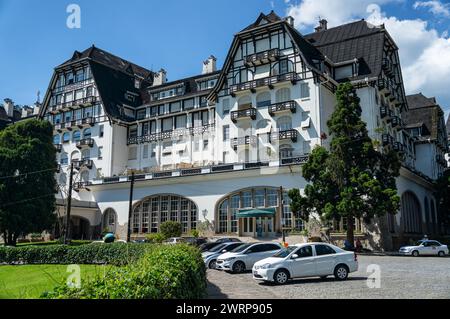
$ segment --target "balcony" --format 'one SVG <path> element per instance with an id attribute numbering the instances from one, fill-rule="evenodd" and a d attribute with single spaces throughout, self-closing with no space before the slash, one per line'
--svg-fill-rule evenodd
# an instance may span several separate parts
<path id="1" fill-rule="evenodd" d="M 382 64 L 382 68 L 384 72 L 388 77 L 392 77 L 394 74 L 394 65 L 389 59 L 385 58 L 383 58 Z"/>
<path id="2" fill-rule="evenodd" d="M 86 189 L 86 187 L 91 185 L 93 183 L 86 181 L 82 181 L 84 182 L 75 182 L 74 185 L 74 189 L 77 193 L 78 192 L 83 189 Z"/>
<path id="3" fill-rule="evenodd" d="M 54 147 L 55 145 L 56 152 L 60 153 L 62 150 L 62 144 L 55 144 Z"/>
<path id="4" fill-rule="evenodd" d="M 94 144 L 94 140 L 91 138 L 84 138 L 86 139 L 82 139 L 78 141 L 77 140 L 76 147 L 80 149 L 85 146 L 91 147 L 92 148 Z"/>
<path id="5" fill-rule="evenodd" d="M 382 134 L 382 145 L 384 146 L 393 145 L 394 141 L 395 141 L 393 137 L 389 134 Z"/>
<path id="6" fill-rule="evenodd" d="M 54 124 L 55 131 L 56 130 L 60 133 L 62 132 L 63 124 L 61 123 L 58 123 Z"/>
<path id="7" fill-rule="evenodd" d="M 399 116 L 393 116 L 391 119 L 391 124 L 393 128 L 401 128 L 403 125 L 403 123 Z"/>
<path id="8" fill-rule="evenodd" d="M 249 119 L 255 120 L 256 118 L 256 108 L 250 107 L 252 108 L 249 108 L 241 110 L 231 112 L 231 119 L 234 123 L 235 122 L 238 120 L 245 119 Z"/>
<path id="9" fill-rule="evenodd" d="M 385 118 L 389 118 L 390 116 L 390 109 L 386 106 L 381 106 L 380 109 L 380 116 L 382 119 Z"/>
<path id="10" fill-rule="evenodd" d="M 399 153 L 400 154 L 404 154 L 406 149 L 404 145 L 402 143 L 398 142 L 394 142 L 393 147 L 393 149 Z"/>
<path id="11" fill-rule="evenodd" d="M 286 158 L 281 159 L 281 165 L 300 165 L 305 163 L 308 162 L 309 156 L 310 155 L 301 155 L 303 156 L 299 156 Z"/>
<path id="12" fill-rule="evenodd" d="M 294 129 L 290 129 L 288 130 L 287 130 L 276 132 L 271 133 L 271 140 L 276 140 L 280 141 L 282 140 L 286 140 L 290 139 L 293 142 L 297 142 L 298 132 L 298 131 Z"/>
<path id="13" fill-rule="evenodd" d="M 85 117 L 87 118 L 83 118 L 81 122 L 82 125 L 87 125 L 94 126 L 95 124 L 95 118 L 93 117 Z"/>
<path id="14" fill-rule="evenodd" d="M 288 72 L 290 73 L 286 73 L 269 77 L 259 79 L 238 84 L 231 85 L 229 89 L 230 95 L 235 96 L 235 94 L 239 92 L 250 91 L 255 94 L 256 88 L 263 87 L 268 87 L 272 90 L 274 84 L 287 81 L 291 81 L 293 85 L 298 81 L 298 77 L 297 73 L 293 72 Z"/>
<path id="15" fill-rule="evenodd" d="M 257 141 L 257 137 L 255 136 L 244 136 L 246 137 L 233 138 L 230 142 L 231 147 L 235 149 L 236 151 L 238 147 L 256 146 Z"/>
<path id="16" fill-rule="evenodd" d="M 74 166 L 74 167 L 76 170 L 80 170 L 81 168 L 85 167 L 89 169 L 91 169 L 93 166 L 93 160 L 86 158 L 85 159 L 77 160 L 73 160 Z"/>
<path id="17" fill-rule="evenodd" d="M 296 102 L 291 100 L 292 101 L 289 101 L 273 104 L 269 106 L 268 111 L 271 116 L 273 116 L 277 113 L 285 112 L 287 111 L 292 113 L 296 113 Z"/>
<path id="18" fill-rule="evenodd" d="M 244 62 L 244 64 L 248 67 L 256 66 L 276 61 L 280 56 L 280 50 L 277 48 L 269 50 L 253 54 L 245 57 Z"/>

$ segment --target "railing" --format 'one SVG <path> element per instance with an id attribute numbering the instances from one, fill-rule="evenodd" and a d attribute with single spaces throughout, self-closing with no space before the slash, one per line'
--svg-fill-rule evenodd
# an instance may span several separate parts
<path id="1" fill-rule="evenodd" d="M 257 119 L 256 118 L 256 108 L 250 107 L 252 108 L 249 108 L 241 110 L 231 112 L 231 119 L 234 123 L 235 122 L 239 119 L 250 118 L 253 120 Z"/>
<path id="2" fill-rule="evenodd" d="M 255 136 L 247 136 L 243 137 L 240 137 L 231 139 L 230 146 L 236 149 L 239 146 L 256 145 L 257 139 L 257 137 Z"/>
<path id="3" fill-rule="evenodd" d="M 58 153 L 60 153 L 62 150 L 62 144 L 55 144 L 55 148 Z"/>
<path id="4" fill-rule="evenodd" d="M 229 91 L 232 96 L 238 92 L 249 90 L 255 92 L 255 88 L 267 86 L 272 89 L 274 84 L 286 81 L 291 81 L 294 85 L 298 79 L 298 76 L 296 72 L 290 72 L 274 76 L 268 77 L 263 78 L 242 83 L 230 86 Z"/>
<path id="5" fill-rule="evenodd" d="M 271 116 L 273 116 L 275 113 L 287 111 L 291 111 L 292 113 L 296 113 L 296 102 L 292 100 L 290 101 L 272 104 L 268 107 L 268 111 Z"/>
<path id="6" fill-rule="evenodd" d="M 309 155 L 303 155 L 301 156 L 285 158 L 282 158 L 281 161 L 281 165 L 296 165 L 303 164 L 307 162 L 309 158 Z"/>
<path id="7" fill-rule="evenodd" d="M 93 160 L 86 158 L 85 159 L 77 160 L 73 160 L 74 166 L 75 169 L 79 170 L 83 167 L 88 167 L 86 168 L 91 169 L 93 166 Z"/>
<path id="8" fill-rule="evenodd" d="M 51 111 L 54 112 L 59 111 L 57 110 L 69 109 L 73 107 L 80 106 L 86 106 L 91 105 L 95 103 L 99 100 L 98 97 L 94 96 L 89 96 L 91 97 L 87 97 L 67 102 L 59 102 L 58 104 L 51 106 Z"/>
<path id="9" fill-rule="evenodd" d="M 380 109 L 380 116 L 382 119 L 390 116 L 390 109 L 386 106 L 381 106 Z"/>
<path id="10" fill-rule="evenodd" d="M 283 140 L 290 139 L 294 142 L 298 141 L 297 140 L 298 135 L 298 131 L 294 129 L 290 129 L 288 130 L 280 131 L 276 132 L 272 132 L 270 136 L 271 136 L 271 140 Z"/>
<path id="11" fill-rule="evenodd" d="M 84 181 L 82 182 L 75 182 L 74 185 L 74 190 L 78 192 L 79 190 L 84 189 L 88 186 L 92 185 L 92 183 L 88 181 Z"/>
<path id="12" fill-rule="evenodd" d="M 277 60 L 280 56 L 280 50 L 277 48 L 269 50 L 253 54 L 245 57 L 244 61 L 245 65 L 250 66 L 254 66 L 264 64 L 273 61 Z"/>
<path id="13" fill-rule="evenodd" d="M 383 146 L 392 145 L 395 141 L 394 137 L 393 137 L 389 134 L 382 134 L 382 142 Z"/>
<path id="14" fill-rule="evenodd" d="M 397 116 L 393 116 L 391 119 L 392 128 L 393 127 L 402 127 L 403 125 L 402 120 Z"/>
<path id="15" fill-rule="evenodd" d="M 399 153 L 401 154 L 405 153 L 406 148 L 405 148 L 404 144 L 403 144 L 400 142 L 394 142 L 393 145 L 393 149 Z"/>
<path id="16" fill-rule="evenodd" d="M 79 148 L 83 148 L 81 147 L 86 146 L 93 147 L 94 143 L 94 140 L 91 138 L 84 138 L 86 139 L 82 139 L 78 141 L 77 140 L 76 147 Z"/>

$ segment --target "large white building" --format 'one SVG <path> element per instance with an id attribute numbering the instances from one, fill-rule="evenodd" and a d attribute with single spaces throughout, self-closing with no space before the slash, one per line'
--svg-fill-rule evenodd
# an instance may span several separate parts
<path id="1" fill-rule="evenodd" d="M 355 220 L 356 233 L 372 248 L 392 248 L 409 239 L 440 231 L 432 181 L 442 172 L 442 164 L 429 154 L 418 153 L 416 140 L 405 127 L 402 119 L 408 111 L 397 48 L 384 26 L 373 26 L 363 20 L 329 29 L 324 19 L 314 34 L 302 35 L 293 26 L 293 19 L 289 17 L 282 19 L 272 12 L 267 15 L 261 14 L 256 21 L 235 35 L 221 70 L 216 70 L 216 58 L 212 56 L 202 63 L 203 74 L 167 83 L 165 69 L 155 73 L 93 46 L 82 52 L 75 51 L 71 59 L 56 67 L 40 115 L 55 125 L 54 142 L 58 151 L 60 170 L 56 176 L 60 186 L 59 209 L 64 215 L 71 162 L 76 168 L 71 216 L 73 237 L 96 237 L 104 228 L 114 232 L 121 238 L 126 238 L 129 216 L 131 173 L 135 179 L 130 222 L 133 239 L 157 231 L 161 222 L 168 220 L 180 221 L 185 232 L 195 229 L 199 222 L 211 221 L 215 233 L 245 236 L 275 236 L 283 230 L 302 230 L 305 224 L 290 212 L 287 190 L 294 188 L 304 189 L 306 183 L 301 174 L 301 167 L 313 147 L 330 143 L 326 123 L 335 107 L 335 90 L 339 82 L 350 80 L 357 89 L 370 137 L 380 141 L 380 149 L 393 148 L 401 154 L 404 162 L 397 184 L 402 200 L 401 211 L 395 216 L 384 218 L 371 225 Z M 341 239 L 347 223 L 341 220 L 333 223 L 332 235 Z M 429 161 L 431 168 L 423 162 Z"/>

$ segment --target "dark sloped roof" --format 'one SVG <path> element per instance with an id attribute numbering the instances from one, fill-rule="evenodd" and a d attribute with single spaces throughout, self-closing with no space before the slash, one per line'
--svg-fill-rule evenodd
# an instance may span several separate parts
<path id="1" fill-rule="evenodd" d="M 438 125 L 442 112 L 439 106 L 434 98 L 427 98 L 421 93 L 415 94 L 406 96 L 407 102 L 409 107 L 409 111 L 403 112 L 402 117 L 407 127 L 409 126 L 413 126 L 413 124 L 422 123 L 425 129 L 422 133 L 423 138 L 437 139 L 438 135 Z"/>
<path id="2" fill-rule="evenodd" d="M 450 135 L 450 114 L 447 119 L 446 126 L 446 130 L 449 137 Z"/>
<path id="3" fill-rule="evenodd" d="M 0 120 L 9 121 L 9 118 L 6 111 L 3 106 L 0 105 Z"/>
<path id="4" fill-rule="evenodd" d="M 267 21 L 267 23 L 271 23 L 283 20 L 272 10 L 269 14 L 267 14 L 261 13 L 255 22 L 251 24 L 242 30 L 241 31 L 241 32 L 249 30 L 257 27 L 260 26 L 260 25 L 263 20 Z"/>
<path id="5" fill-rule="evenodd" d="M 293 39 L 297 45 L 300 51 L 300 52 L 307 61 L 307 62 L 310 66 L 314 66 L 315 64 L 313 60 L 323 60 L 324 58 L 323 54 L 314 46 L 309 42 L 294 28 L 289 24 L 285 24 L 285 25 L 292 36 Z"/>
<path id="6" fill-rule="evenodd" d="M 385 37 L 386 30 L 382 27 L 375 26 L 363 20 L 324 30 L 305 35 L 303 36 L 325 56 L 335 63 L 359 59 L 360 64 L 358 76 L 352 79 L 362 79 L 366 77 L 376 77 L 380 74 L 381 70 Z"/>

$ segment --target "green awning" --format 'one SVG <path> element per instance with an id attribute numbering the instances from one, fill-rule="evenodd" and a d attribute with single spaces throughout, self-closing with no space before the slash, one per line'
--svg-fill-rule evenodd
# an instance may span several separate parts
<path id="1" fill-rule="evenodd" d="M 276 210 L 275 208 L 261 208 L 257 209 L 244 209 L 240 210 L 236 213 L 237 218 L 241 218 L 260 217 L 274 217 Z"/>

